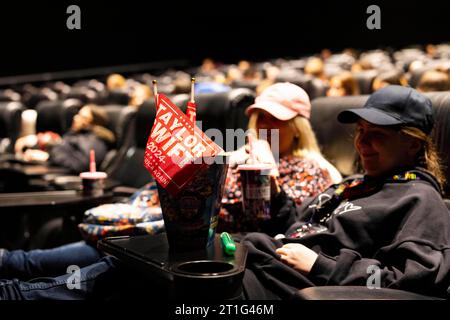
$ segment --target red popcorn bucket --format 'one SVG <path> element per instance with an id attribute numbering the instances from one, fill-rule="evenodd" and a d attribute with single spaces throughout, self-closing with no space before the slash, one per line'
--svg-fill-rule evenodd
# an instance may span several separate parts
<path id="1" fill-rule="evenodd" d="M 166 233 L 170 249 L 175 251 L 192 250 L 200 250 L 204 249 L 213 243 L 223 194 L 224 186 L 228 165 L 226 156 L 217 156 L 212 160 L 203 158 L 202 160 L 209 164 L 200 169 L 192 180 L 188 183 L 175 195 L 169 192 L 157 182 L 157 185 Z"/>

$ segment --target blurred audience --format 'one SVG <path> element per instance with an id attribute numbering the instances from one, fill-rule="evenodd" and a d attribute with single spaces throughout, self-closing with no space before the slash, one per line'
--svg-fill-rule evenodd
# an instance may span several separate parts
<path id="1" fill-rule="evenodd" d="M 18 139 L 15 146 L 15 151 L 17 156 L 22 158 L 26 161 L 47 161 L 52 165 L 63 167 L 74 173 L 78 173 L 89 170 L 90 149 L 95 151 L 97 166 L 102 162 L 108 150 L 113 144 L 115 140 L 114 134 L 107 128 L 108 122 L 108 116 L 104 110 L 94 105 L 86 105 L 74 116 L 72 125 L 70 131 L 66 133 L 61 137 L 58 134 L 51 132 L 38 133 L 37 135 L 29 135 Z"/>
<path id="2" fill-rule="evenodd" d="M 372 85 L 372 89 L 374 92 L 385 87 L 389 85 L 396 85 L 407 86 L 408 82 L 403 73 L 403 72 L 393 69 L 395 70 L 386 71 L 381 73 L 374 78 Z"/>
<path id="3" fill-rule="evenodd" d="M 353 76 L 351 72 L 343 72 L 331 78 L 329 84 L 330 87 L 327 91 L 326 95 L 330 97 L 336 97 L 347 96 L 358 95 L 360 94 L 360 90 L 357 82 Z"/>
<path id="4" fill-rule="evenodd" d="M 110 75 L 109 75 L 106 81 L 106 86 L 109 91 L 120 89 L 125 89 L 126 85 L 126 80 L 122 75 L 118 74 L 112 74 Z"/>
<path id="5" fill-rule="evenodd" d="M 437 70 L 428 70 L 422 75 L 418 84 L 417 90 L 422 92 L 443 91 L 450 91 L 450 78 L 448 73 L 443 71 Z"/>
<path id="6" fill-rule="evenodd" d="M 316 57 L 312 57 L 307 60 L 304 70 L 305 74 L 308 74 L 313 76 L 322 80 L 326 80 L 327 79 L 324 72 L 324 64 L 321 58 Z"/>

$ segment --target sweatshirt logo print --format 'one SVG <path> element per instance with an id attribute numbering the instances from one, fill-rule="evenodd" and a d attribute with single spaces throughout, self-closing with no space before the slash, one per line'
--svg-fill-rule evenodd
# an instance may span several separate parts
<path id="1" fill-rule="evenodd" d="M 331 196 L 327 194 L 323 193 L 318 196 L 318 203 L 313 205 L 309 205 L 309 208 L 321 208 L 323 204 L 327 202 L 327 201 L 331 199 Z"/>
<path id="2" fill-rule="evenodd" d="M 350 202 L 347 201 L 343 203 L 337 208 L 335 210 L 333 213 L 335 215 L 340 215 L 353 211 L 359 210 L 363 207 L 357 206 L 355 205 Z"/>

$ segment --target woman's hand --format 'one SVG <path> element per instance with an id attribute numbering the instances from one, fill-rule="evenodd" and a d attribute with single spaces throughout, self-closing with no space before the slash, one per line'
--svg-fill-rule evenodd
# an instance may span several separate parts
<path id="1" fill-rule="evenodd" d="M 49 157 L 49 155 L 47 152 L 35 149 L 29 149 L 27 150 L 26 150 L 23 157 L 25 161 L 47 161 Z"/>
<path id="2" fill-rule="evenodd" d="M 28 135 L 17 139 L 15 145 L 15 151 L 16 155 L 22 155 L 24 149 L 27 147 L 29 148 L 35 146 L 37 143 L 38 142 L 37 135 Z"/>
<path id="3" fill-rule="evenodd" d="M 280 255 L 281 261 L 292 267 L 301 273 L 308 274 L 311 270 L 318 256 L 314 251 L 301 244 L 293 243 L 289 243 L 278 249 L 277 248 L 276 253 Z"/>
<path id="4" fill-rule="evenodd" d="M 277 177 L 273 176 L 270 176 L 271 190 L 271 196 L 273 197 L 277 195 L 281 192 L 281 188 L 278 182 L 278 181 Z"/>

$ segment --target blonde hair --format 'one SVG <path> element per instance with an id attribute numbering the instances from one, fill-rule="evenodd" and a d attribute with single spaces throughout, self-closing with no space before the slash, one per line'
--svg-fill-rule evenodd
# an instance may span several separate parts
<path id="1" fill-rule="evenodd" d="M 358 95 L 360 94 L 360 90 L 359 85 L 357 81 L 353 76 L 351 72 L 345 71 L 333 77 L 331 81 L 335 80 L 339 81 L 341 86 L 345 91 L 345 95 Z"/>
<path id="2" fill-rule="evenodd" d="M 445 185 L 446 179 L 442 169 L 441 161 L 439 157 L 434 143 L 431 136 L 427 135 L 419 129 L 414 127 L 402 127 L 401 132 L 405 134 L 415 138 L 423 142 L 423 147 L 417 157 L 416 164 L 424 168 L 430 172 L 437 180 L 441 188 Z"/>
<path id="3" fill-rule="evenodd" d="M 309 120 L 299 115 L 292 119 L 288 121 L 295 133 L 294 144 L 292 152 L 292 155 L 302 157 L 306 156 L 309 152 L 321 154 L 315 135 L 310 124 Z M 248 129 L 254 131 L 258 137 L 258 128 L 257 123 L 260 112 L 258 111 L 254 111 L 249 115 Z"/>

